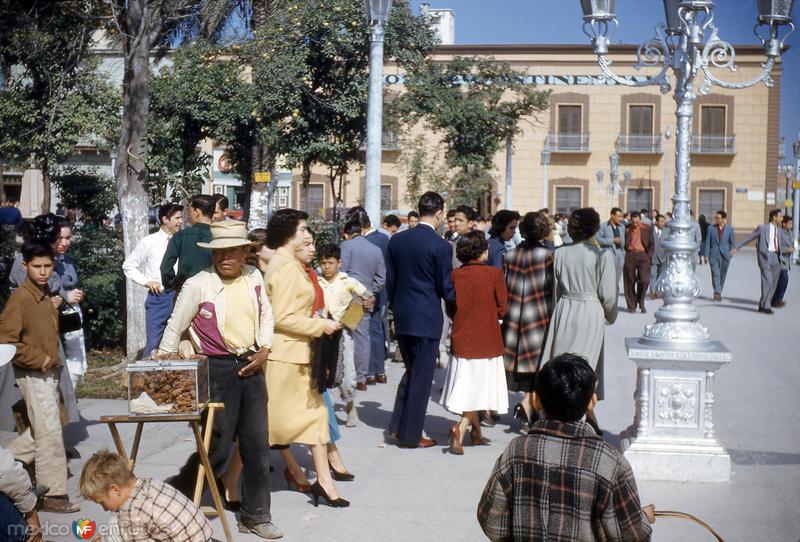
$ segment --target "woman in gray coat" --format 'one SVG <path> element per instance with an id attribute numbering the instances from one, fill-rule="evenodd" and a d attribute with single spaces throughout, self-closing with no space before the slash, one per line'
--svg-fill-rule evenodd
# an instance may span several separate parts
<path id="1" fill-rule="evenodd" d="M 600 215 L 592 208 L 582 208 L 573 212 L 569 218 L 568 231 L 575 244 L 561 247 L 555 251 L 554 264 L 555 285 L 554 290 L 556 305 L 551 318 L 542 357 L 543 362 L 563 353 L 573 353 L 584 357 L 596 372 L 598 379 L 596 391 L 598 398 L 603 398 L 603 349 L 605 326 L 616 321 L 618 289 L 614 257 L 610 251 L 601 249 L 593 239 L 600 226 Z"/>

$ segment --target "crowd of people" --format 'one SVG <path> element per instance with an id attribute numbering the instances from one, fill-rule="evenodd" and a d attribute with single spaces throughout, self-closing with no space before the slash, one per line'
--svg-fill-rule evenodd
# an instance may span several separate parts
<path id="1" fill-rule="evenodd" d="M 613 209 L 605 222 L 592 207 L 553 216 L 547 209 L 522 214 L 506 209 L 484 218 L 464 204 L 446 212 L 442 196 L 428 191 L 403 223 L 396 215 L 386 215 L 378 229 L 361 206 L 345 213 L 339 243 L 317 244 L 306 213 L 288 208 L 275 212 L 264 229 L 247 230 L 247 223 L 227 219 L 225 196 L 195 195 L 187 205 L 163 204 L 158 211 L 159 228 L 136 246 L 121 267 L 126 277 L 147 290 L 145 359 L 203 354 L 208 360 L 211 401 L 225 404 L 214 421 L 209 457 L 226 508 L 236 511 L 240 530 L 271 540 L 283 535 L 272 521 L 270 491 L 270 450 L 278 451 L 288 489 L 309 494 L 314 506 L 349 507 L 336 482 L 354 481 L 336 444 L 342 436 L 334 409 L 334 393 L 343 404 L 347 427 L 358 425 L 357 394 L 388 381 L 385 364 L 394 342 L 405 370 L 399 383 L 386 439 L 401 448 L 424 449 L 439 444 L 424 429 L 436 366 L 446 369 L 439 402 L 456 417 L 447 437 L 447 451 L 463 456 L 466 445 L 489 445 L 480 428 L 493 425 L 509 410 L 509 392 L 522 394 L 510 412 L 524 435 L 511 442 L 495 466 L 479 506 L 477 518 L 489 539 L 589 539 L 601 532 L 609 539 L 645 540 L 649 538 L 652 507 L 641 508 L 630 467 L 616 450 L 604 443 L 593 405 L 603 397 L 604 329 L 616 321 L 620 279 L 628 311 L 646 312 L 645 297 L 659 297 L 658 278 L 666 267 L 670 223 L 658 211 Z M 11 365 L 0 368 L 0 422 L 23 400 L 29 425 L 2 453 L 0 485 L 0 525 L 39 525 L 19 461 L 27 466 L 38 488 L 49 488 L 42 503 L 45 512 L 72 513 L 80 510 L 67 492 L 67 455 L 60 427 L 78 416 L 73 391 L 86 370 L 81 305 L 84 295 L 68 252 L 73 229 L 65 219 L 48 213 L 34 219 L 19 254 L 8 254 L 6 213 L 14 230 L 22 226 L 10 212 L 1 214 L 4 239 L 3 263 L 12 292 L 0 318 L 0 343 L 16 346 Z M 84 465 L 80 493 L 115 513 L 120 539 L 136 541 L 144 528 L 151 539 L 209 540 L 211 528 L 189 499 L 198 467 L 195 454 L 169 482 L 136 478 L 118 455 L 99 451 Z M 699 250 L 692 264 L 710 264 L 715 300 L 720 301 L 729 262 L 740 247 L 756 239 L 761 281 L 760 313 L 783 306 L 792 249 L 791 220 L 777 211 L 738 246 L 723 209 L 705 229 L 692 220 L 691 235 Z M 315 468 L 313 484 L 294 456 L 291 445 L 307 445 Z M 554 514 L 543 501 L 581 494 Z M 511 514 L 516 502 L 532 502 L 527 514 Z M 562 484 L 540 478 L 537 472 L 561 477 Z M 582 457 L 580 465 L 564 458 Z M 62 404 L 73 410 L 62 416 Z"/>

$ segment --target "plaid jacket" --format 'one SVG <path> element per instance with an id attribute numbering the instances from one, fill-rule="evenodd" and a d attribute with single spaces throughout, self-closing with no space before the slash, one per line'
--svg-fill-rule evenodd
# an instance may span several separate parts
<path id="1" fill-rule="evenodd" d="M 524 242 L 515 249 L 506 253 L 504 265 L 509 301 L 508 312 L 503 322 L 504 354 L 506 370 L 510 372 L 531 373 L 536 371 L 553 308 L 553 252 L 540 245 L 532 245 Z"/>
<path id="2" fill-rule="evenodd" d="M 650 541 L 651 528 L 641 508 L 636 485 L 630 465 L 618 452 L 602 441 L 585 422 L 567 423 L 545 420 L 536 423 L 528 435 L 515 438 L 497 461 L 478 506 L 478 519 L 485 534 L 491 541 L 508 541 L 517 540 L 551 542 L 584 541 Z"/>
<path id="3" fill-rule="evenodd" d="M 207 519 L 193 503 L 173 488 L 163 482 L 147 478 L 137 480 L 134 490 L 117 513 L 120 538 L 126 542 L 145 542 L 156 541 L 179 542 L 208 542 L 214 533 Z"/>

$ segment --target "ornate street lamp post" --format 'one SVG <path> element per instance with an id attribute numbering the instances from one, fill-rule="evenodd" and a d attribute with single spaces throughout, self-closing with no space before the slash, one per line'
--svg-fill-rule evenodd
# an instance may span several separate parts
<path id="1" fill-rule="evenodd" d="M 390 13 L 392 0 L 366 0 L 367 23 L 370 29 L 370 73 L 368 97 L 366 152 L 365 207 L 373 225 L 380 225 L 381 204 L 381 169 L 382 135 L 383 87 L 384 31 Z"/>
<path id="2" fill-rule="evenodd" d="M 713 15 L 714 2 L 710 0 L 663 0 L 667 22 L 656 26 L 655 37 L 639 46 L 635 68 L 647 67 L 660 68 L 659 73 L 641 80 L 622 77 L 612 71 L 609 56 L 609 31 L 618 25 L 615 0 L 580 0 L 583 11 L 584 31 L 591 40 L 603 77 L 625 86 L 659 85 L 662 94 L 672 90 L 676 106 L 675 194 L 668 238 L 663 243 L 668 259 L 666 268 L 658 280 L 656 290 L 665 303 L 655 314 L 656 322 L 646 326 L 642 337 L 627 340 L 628 355 L 638 363 L 639 371 L 636 437 L 625 452 L 640 477 L 659 479 L 709 481 L 730 480 L 730 459 L 716 440 L 712 415 L 714 372 L 730 359 L 730 353 L 719 342 L 711 340 L 707 328 L 698 322 L 699 316 L 692 302 L 699 295 L 699 285 L 692 266 L 692 258 L 698 248 L 691 235 L 689 183 L 692 111 L 698 94 L 707 94 L 713 85 L 728 89 L 741 89 L 763 82 L 769 87 L 772 83 L 770 74 L 781 53 L 785 39 L 795 29 L 790 16 L 794 0 L 758 0 L 757 26 L 754 32 L 763 44 L 766 57 L 761 74 L 748 81 L 731 82 L 720 79 L 712 72 L 712 68 L 736 70 L 734 46 L 719 38 Z M 695 79 L 700 71 L 704 77 L 696 90 Z M 761 27 L 767 31 L 762 37 L 758 31 Z"/>

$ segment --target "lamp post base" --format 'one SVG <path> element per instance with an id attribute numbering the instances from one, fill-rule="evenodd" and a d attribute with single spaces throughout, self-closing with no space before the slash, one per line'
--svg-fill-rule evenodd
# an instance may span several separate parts
<path id="1" fill-rule="evenodd" d="M 628 435 L 622 434 L 622 449 L 637 478 L 651 480 L 705 482 L 730 482 L 730 458 L 716 438 L 713 421 L 713 408 L 715 403 L 714 380 L 716 371 L 731 360 L 731 353 L 718 341 L 705 341 L 694 348 L 683 345 L 676 348 L 655 345 L 639 338 L 627 338 L 626 343 L 629 358 L 636 363 L 638 372 L 636 396 L 636 416 Z"/>

